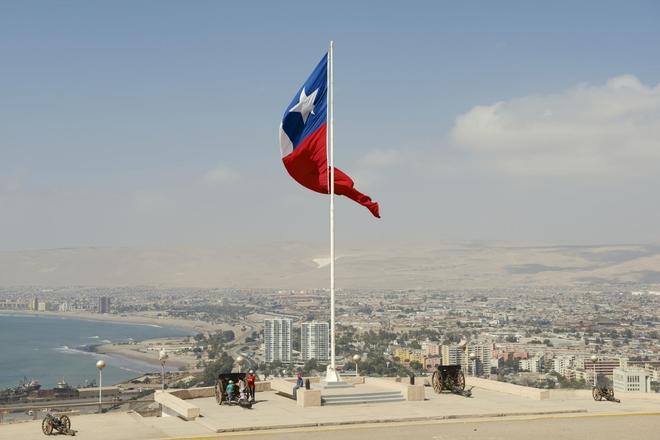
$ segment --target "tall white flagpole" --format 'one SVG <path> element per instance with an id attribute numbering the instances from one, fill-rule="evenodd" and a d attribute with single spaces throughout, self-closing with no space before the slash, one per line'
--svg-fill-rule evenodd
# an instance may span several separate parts
<path id="1" fill-rule="evenodd" d="M 330 305 L 331 309 L 330 314 L 330 328 L 331 362 L 326 375 L 326 382 L 338 382 L 340 379 L 336 371 L 335 354 L 335 262 L 334 214 L 334 199 L 335 187 L 334 164 L 334 119 L 333 96 L 333 52 L 334 44 L 331 40 L 328 55 L 328 75 L 327 79 L 328 101 L 328 149 L 329 171 L 330 175 L 329 179 L 330 205 Z"/>

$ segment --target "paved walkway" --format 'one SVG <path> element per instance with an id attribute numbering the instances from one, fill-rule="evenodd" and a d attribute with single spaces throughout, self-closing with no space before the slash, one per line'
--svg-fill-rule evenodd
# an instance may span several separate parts
<path id="1" fill-rule="evenodd" d="M 273 393 L 260 393 L 259 401 L 251 411 L 236 407 L 218 406 L 213 398 L 194 399 L 194 403 L 200 407 L 204 425 L 216 432 L 228 432 L 242 430 L 297 426 L 330 425 L 340 423 L 373 422 L 383 422 L 399 420 L 418 420 L 434 418 L 481 417 L 526 414 L 595 413 L 622 412 L 626 413 L 660 411 L 660 401 L 640 398 L 628 398 L 621 404 L 606 402 L 595 402 L 590 397 L 568 398 L 560 400 L 532 400 L 518 396 L 474 388 L 474 397 L 467 398 L 451 394 L 435 394 L 431 388 L 426 387 L 426 401 L 416 402 L 398 402 L 304 408 L 297 407 L 293 401 Z"/>
<path id="2" fill-rule="evenodd" d="M 589 396 L 569 397 L 565 399 L 537 401 L 502 393 L 474 388 L 474 397 L 470 399 L 449 394 L 437 395 L 427 386 L 425 402 L 405 402 L 301 408 L 297 407 L 294 401 L 280 396 L 273 392 L 258 393 L 259 402 L 249 411 L 236 406 L 218 406 L 213 398 L 205 398 L 189 400 L 200 407 L 202 416 L 195 421 L 187 422 L 175 417 L 158 417 L 142 418 L 136 414 L 117 412 L 72 417 L 72 427 L 79 431 L 76 438 L 100 440 L 159 439 L 171 437 L 192 438 L 203 436 L 218 437 L 214 433 L 223 432 L 223 438 L 229 431 L 263 429 L 287 429 L 295 425 L 314 430 L 315 434 L 326 429 L 337 429 L 337 425 L 353 423 L 351 429 L 358 429 L 356 423 L 375 423 L 381 427 L 392 421 L 414 421 L 411 425 L 456 421 L 457 418 L 464 424 L 476 423 L 478 419 L 499 416 L 500 420 L 517 416 L 530 415 L 547 417 L 568 416 L 588 416 L 612 414 L 660 413 L 660 400 L 647 398 L 626 396 L 621 404 L 606 402 L 594 402 Z M 27 440 L 32 439 L 43 439 L 39 421 L 0 425 L 0 438 Z M 634 438 L 654 438 L 641 435 Z M 482 438 L 503 438 L 499 437 L 477 437 Z M 556 422 L 559 427 L 564 422 Z M 599 417 L 593 420 L 606 420 Z M 625 435 L 619 438 L 632 438 Z"/>
<path id="3" fill-rule="evenodd" d="M 139 416 L 124 412 L 112 412 L 105 414 L 94 414 L 71 417 L 72 429 L 77 430 L 76 439 L 110 439 L 121 440 L 144 439 L 154 439 L 166 436 L 164 432 L 154 428 L 148 423 L 143 423 Z M 35 421 L 13 423 L 0 425 L 0 438 L 5 439 L 27 440 L 36 439 L 46 439 L 41 430 L 41 420 Z M 53 438 L 68 438 L 60 435 Z"/>
<path id="4" fill-rule="evenodd" d="M 343 440 L 363 440 L 368 439 L 391 440 L 409 439 L 424 440 L 530 440 L 573 440 L 586 438 L 602 440 L 645 439 L 657 439 L 660 416 L 629 416 L 625 417 L 593 417 L 526 419 L 477 420 L 445 422 L 400 423 L 384 425 L 366 425 L 342 427 L 289 430 L 285 432 L 222 434 L 222 439 L 239 438 L 249 440 L 333 440 L 339 438 Z"/>

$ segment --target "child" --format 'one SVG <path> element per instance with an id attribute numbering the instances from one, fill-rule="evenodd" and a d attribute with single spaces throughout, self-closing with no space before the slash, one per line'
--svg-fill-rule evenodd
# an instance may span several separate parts
<path id="1" fill-rule="evenodd" d="M 227 398 L 228 396 L 228 401 L 232 401 L 235 393 L 235 386 L 232 380 L 229 380 L 228 384 L 226 388 Z"/>
<path id="2" fill-rule="evenodd" d="M 243 379 L 239 379 L 238 383 L 239 393 L 239 398 L 241 399 L 245 399 L 246 397 L 246 385 L 244 380 Z"/>

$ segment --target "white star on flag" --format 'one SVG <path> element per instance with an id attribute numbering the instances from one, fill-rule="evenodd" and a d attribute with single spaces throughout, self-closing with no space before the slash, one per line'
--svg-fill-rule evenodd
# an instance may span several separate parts
<path id="1" fill-rule="evenodd" d="M 314 104 L 318 89 L 313 92 L 309 95 L 306 95 L 305 89 L 303 88 L 300 95 L 298 103 L 288 111 L 291 112 L 298 112 L 302 115 L 303 123 L 305 123 L 310 113 L 314 116 Z"/>

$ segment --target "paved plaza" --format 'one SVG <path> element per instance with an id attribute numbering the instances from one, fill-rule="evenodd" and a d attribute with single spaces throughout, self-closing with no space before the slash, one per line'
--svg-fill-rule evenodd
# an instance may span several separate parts
<path id="1" fill-rule="evenodd" d="M 602 440 L 623 440 L 627 439 L 654 440 L 658 438 L 658 431 L 660 424 L 660 416 L 633 416 L 594 417 L 586 416 L 574 417 L 558 416 L 546 418 L 534 418 L 530 417 L 498 419 L 474 419 L 458 421 L 399 423 L 372 425 L 347 426 L 327 428 L 289 430 L 285 432 L 269 433 L 242 433 L 235 435 L 220 435 L 215 438 L 242 438 L 246 440 L 306 440 L 312 438 L 316 440 L 333 440 L 339 438 L 343 440 L 363 440 L 367 439 L 394 440 L 409 438 L 419 440 L 530 440 L 574 440 L 586 438 Z"/>
<path id="2" fill-rule="evenodd" d="M 601 427 L 601 422 L 615 426 L 628 425 L 627 433 L 640 431 L 636 438 L 653 438 L 641 435 L 651 421 L 660 427 L 660 401 L 655 396 L 633 395 L 621 396 L 623 403 L 595 402 L 586 393 L 548 400 L 534 400 L 510 394 L 475 388 L 473 399 L 449 394 L 437 394 L 427 387 L 425 401 L 413 402 L 399 402 L 300 408 L 292 400 L 272 392 L 258 393 L 258 402 L 251 411 L 235 406 L 218 406 L 212 397 L 188 400 L 200 408 L 202 416 L 193 421 L 184 421 L 176 417 L 142 417 L 135 413 L 119 412 L 71 417 L 73 428 L 78 430 L 77 439 L 148 439 L 205 437 L 216 438 L 239 435 L 249 435 L 261 439 L 256 431 L 268 432 L 268 438 L 310 438 L 310 430 L 314 433 L 313 438 L 329 438 L 328 430 L 347 429 L 357 435 L 365 429 L 371 429 L 381 438 L 392 438 L 393 432 L 404 433 L 409 429 L 426 433 L 421 438 L 445 439 L 454 438 L 513 438 L 505 435 L 495 436 L 499 429 L 508 426 L 523 427 L 532 420 L 542 419 L 558 429 L 568 425 L 562 420 L 571 420 L 570 425 L 578 432 L 585 426 Z M 18 438 L 22 440 L 43 438 L 39 421 L 0 425 L 0 438 Z M 468 426 L 483 426 L 478 437 L 459 437 L 469 433 Z M 631 420 L 641 414 L 654 414 L 641 419 L 642 423 L 631 424 Z M 455 429 L 457 437 L 446 436 Z M 442 425 L 441 433 L 437 431 L 437 423 Z M 535 426 L 546 426 L 534 420 Z M 609 436 L 617 430 L 607 430 Z M 573 437 L 551 437 L 556 438 L 577 438 Z M 522 419 L 518 425 L 515 419 Z M 504 421 L 508 424 L 497 424 Z"/>

